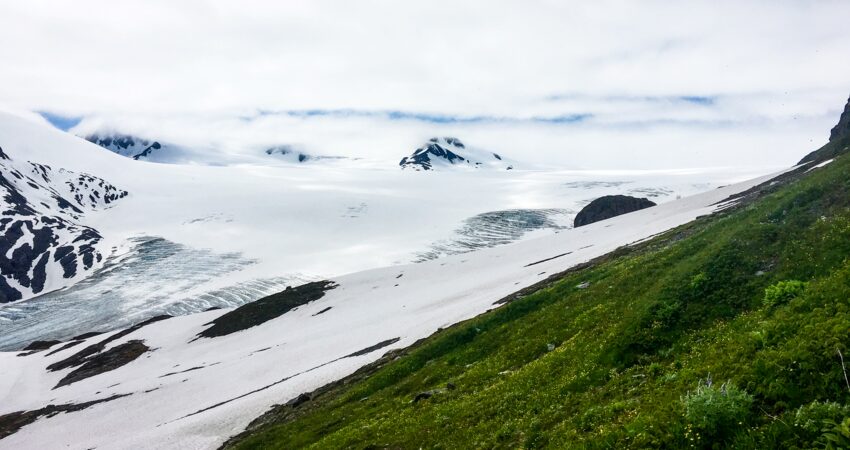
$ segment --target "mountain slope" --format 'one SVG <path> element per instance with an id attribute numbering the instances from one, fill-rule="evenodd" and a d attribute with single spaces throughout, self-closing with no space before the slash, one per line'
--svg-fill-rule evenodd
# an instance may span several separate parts
<path id="1" fill-rule="evenodd" d="M 64 279 L 62 266 L 47 264 L 45 277 L 74 285 L 46 295 L 47 286 L 33 298 L 0 307 L 0 350 L 20 349 L 33 340 L 65 340 L 89 330 L 112 331 L 161 314 L 185 314 L 215 307 L 232 307 L 272 294 L 287 286 L 358 271 L 480 249 L 559 232 L 570 223 L 573 216 L 588 200 L 610 192 L 648 196 L 658 203 L 743 180 L 771 170 L 758 168 L 736 173 L 722 172 L 654 173 L 533 170 L 446 170 L 420 177 L 391 165 L 382 169 L 341 159 L 332 164 L 266 164 L 279 156 L 256 152 L 263 163 L 229 166 L 153 164 L 121 156 L 44 124 L 0 113 L 0 147 L 17 164 L 30 160 L 51 167 L 54 172 L 69 171 L 99 177 L 130 193 L 108 209 L 87 210 L 80 224 L 94 229 L 102 238 L 98 245 L 114 256 L 92 271 L 77 271 L 81 278 Z M 50 186 L 64 193 L 63 180 L 53 177 Z"/>
<path id="2" fill-rule="evenodd" d="M 348 375 L 392 349 L 404 348 L 442 328 L 497 307 L 496 300 L 571 267 L 715 211 L 726 198 L 768 180 L 766 176 L 554 235 L 415 264 L 395 266 L 355 273 L 283 292 L 277 300 L 259 301 L 234 310 L 213 311 L 174 318 L 118 332 L 53 345 L 49 350 L 24 356 L 0 352 L 0 361 L 7 374 L 0 381 L 0 428 L 10 435 L 0 440 L 0 448 L 41 448 L 61 442 L 84 448 L 192 447 L 207 448 L 220 444 L 278 401 L 284 401 Z M 72 412 L 52 416 L 58 405 Z M 207 332 L 213 327 L 230 330 L 224 334 Z"/>
<path id="3" fill-rule="evenodd" d="M 4 238 L 0 242 L 0 304 L 23 299 L 69 285 L 96 269 L 103 260 L 106 249 L 101 245 L 102 237 L 97 230 L 85 224 L 85 212 L 112 207 L 113 203 L 127 196 L 128 192 L 118 188 L 103 179 L 84 173 L 78 173 L 30 161 L 15 161 L 0 148 L 0 197 L 4 202 L 0 219 L 0 232 Z"/>
<path id="4" fill-rule="evenodd" d="M 807 166 L 736 196 L 739 203 L 638 245 L 618 250 L 592 265 L 576 268 L 511 298 L 505 307 L 435 334 L 401 355 L 394 353 L 349 378 L 299 398 L 295 403 L 273 409 L 227 447 L 239 448 L 416 448 L 423 443 L 435 448 L 719 448 L 805 448 L 849 444 L 850 394 L 842 359 L 850 350 L 850 262 L 850 192 L 848 147 L 843 146 L 832 163 Z"/>

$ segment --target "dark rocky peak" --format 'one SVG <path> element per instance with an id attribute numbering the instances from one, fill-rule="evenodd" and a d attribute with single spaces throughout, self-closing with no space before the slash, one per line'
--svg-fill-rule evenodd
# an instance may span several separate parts
<path id="1" fill-rule="evenodd" d="M 108 134 L 100 134 L 96 133 L 84 137 L 88 141 L 98 145 L 120 155 L 132 158 L 136 160 L 149 158 L 154 151 L 162 149 L 163 145 L 158 142 L 129 135 L 112 133 Z"/>
<path id="2" fill-rule="evenodd" d="M 850 136 L 850 98 L 848 98 L 848 102 L 845 106 L 844 110 L 839 119 L 839 121 L 836 126 L 832 128 L 830 136 L 830 142 L 836 141 Z"/>
<path id="3" fill-rule="evenodd" d="M 611 195 L 598 198 L 594 200 L 587 205 L 579 212 L 574 221 L 574 227 L 579 227 L 610 218 L 650 207 L 655 206 L 655 203 L 645 198 L 640 198 L 622 195 Z"/>
<path id="4" fill-rule="evenodd" d="M 824 162 L 848 151 L 850 140 L 850 98 L 841 114 L 838 123 L 831 130 L 829 141 L 826 145 L 806 155 L 798 164 L 817 163 Z"/>
<path id="5" fill-rule="evenodd" d="M 475 151 L 469 149 L 456 137 L 435 137 L 430 139 L 422 146 L 416 149 L 412 155 L 402 158 L 398 165 L 403 169 L 408 168 L 415 170 L 434 170 L 437 164 L 450 165 L 463 165 L 473 167 L 488 165 L 502 161 L 502 157 L 496 153 Z"/>
<path id="6" fill-rule="evenodd" d="M 115 148 L 125 149 L 136 146 L 136 142 L 138 141 L 140 145 L 146 146 L 149 145 L 148 140 L 140 139 L 127 135 L 104 135 L 94 134 L 86 137 L 86 140 L 106 148 L 114 147 Z"/>

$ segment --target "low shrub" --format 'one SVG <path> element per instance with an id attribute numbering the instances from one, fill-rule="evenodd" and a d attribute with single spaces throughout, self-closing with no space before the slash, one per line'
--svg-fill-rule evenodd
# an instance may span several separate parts
<path id="1" fill-rule="evenodd" d="M 785 304 L 795 298 L 799 297 L 806 289 L 807 283 L 796 280 L 788 280 L 786 281 L 781 281 L 773 285 L 769 286 L 765 289 L 765 293 L 763 301 L 764 306 L 771 308 Z"/>
<path id="2" fill-rule="evenodd" d="M 753 397 L 745 391 L 728 382 L 718 386 L 714 385 L 710 377 L 699 383 L 696 390 L 688 393 L 680 398 L 685 410 L 685 418 L 688 423 L 688 428 L 695 430 L 699 438 L 713 441 L 724 440 L 734 435 L 737 429 L 745 423 L 749 418 L 753 401 Z"/>

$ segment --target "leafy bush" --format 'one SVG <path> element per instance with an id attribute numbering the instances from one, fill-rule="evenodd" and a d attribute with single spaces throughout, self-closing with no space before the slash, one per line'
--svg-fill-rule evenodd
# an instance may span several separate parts
<path id="1" fill-rule="evenodd" d="M 801 295 L 806 289 L 807 283 L 796 280 L 789 280 L 785 281 L 781 281 L 773 285 L 769 286 L 765 289 L 765 294 L 763 302 L 766 307 L 770 308 L 785 304 Z"/>
<path id="2" fill-rule="evenodd" d="M 834 402 L 823 402 L 815 401 L 806 405 L 799 407 L 794 414 L 794 420 L 793 425 L 804 432 L 811 433 L 821 433 L 825 421 L 829 420 L 833 422 L 839 421 L 844 417 L 850 416 L 850 407 Z"/>
<path id="3" fill-rule="evenodd" d="M 713 384 L 710 377 L 704 381 L 701 381 L 695 391 L 689 392 L 681 398 L 685 411 L 685 417 L 689 426 L 696 430 L 699 436 L 712 440 L 722 440 L 732 436 L 739 426 L 748 420 L 753 401 L 753 397 L 744 390 L 737 388 L 734 384 L 727 382 L 718 387 Z"/>
<path id="4" fill-rule="evenodd" d="M 833 449 L 843 449 L 850 448 L 850 418 L 846 418 L 838 422 L 830 420 L 824 420 L 825 426 L 823 430 L 823 434 L 817 442 L 821 448 L 832 450 Z"/>

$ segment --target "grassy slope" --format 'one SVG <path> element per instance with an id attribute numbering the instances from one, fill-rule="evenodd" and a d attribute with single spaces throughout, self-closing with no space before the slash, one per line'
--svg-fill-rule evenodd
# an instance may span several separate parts
<path id="1" fill-rule="evenodd" d="M 499 309 L 435 334 L 406 354 L 349 383 L 341 383 L 298 407 L 278 407 L 256 427 L 230 444 L 238 448 L 421 448 L 527 448 L 552 447 L 618 448 L 735 446 L 741 448 L 808 447 L 823 439 L 841 437 L 841 428 L 825 433 L 821 429 L 850 416 L 850 395 L 837 350 L 850 357 L 850 208 L 850 156 L 845 156 L 737 209 L 701 219 L 585 269 L 566 274 L 562 280 Z M 718 382 L 729 380 L 753 396 L 753 406 L 721 431 L 703 431 L 686 416 L 682 397 L 709 375 Z M 810 282 L 803 294 L 780 306 L 763 307 L 766 286 L 791 279 Z M 411 402 L 418 392 L 441 390 L 429 399 Z M 591 284 L 586 290 L 575 287 L 586 280 Z"/>

